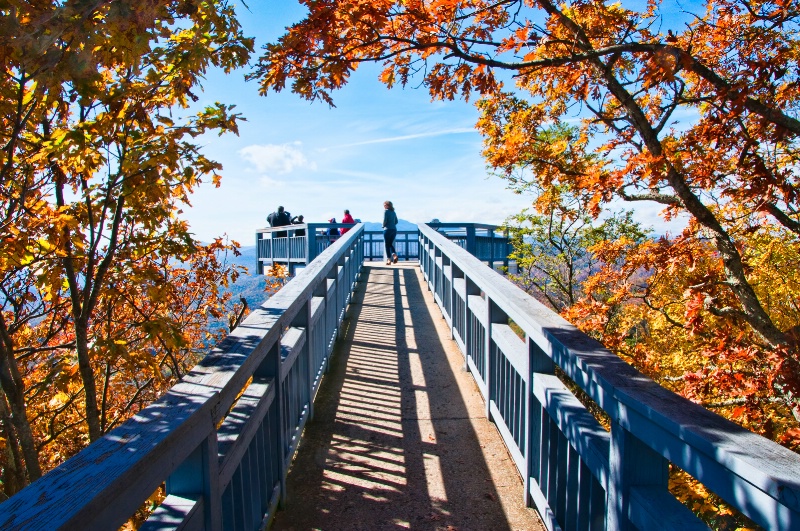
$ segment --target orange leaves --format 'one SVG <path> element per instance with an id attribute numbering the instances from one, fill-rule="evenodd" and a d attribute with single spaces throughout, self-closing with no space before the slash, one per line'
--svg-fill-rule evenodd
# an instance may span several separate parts
<path id="1" fill-rule="evenodd" d="M 230 106 L 217 103 L 188 118 L 180 115 L 210 64 L 229 70 L 247 62 L 253 42 L 242 36 L 232 8 L 222 3 L 178 4 L 156 0 L 133 12 L 114 4 L 93 5 L 40 2 L 32 11 L 20 12 L 2 49 L 9 75 L 0 82 L 0 111 L 4 123 L 18 125 L 7 130 L 0 186 L 0 221 L 6 232 L 0 240 L 0 268 L 4 297 L 2 319 L 9 338 L 0 345 L 0 357 L 21 376 L 3 390 L 14 412 L 13 425 L 2 426 L 28 449 L 23 457 L 4 453 L 0 460 L 17 459 L 15 470 L 27 470 L 29 480 L 38 477 L 37 464 L 50 468 L 153 399 L 180 376 L 206 345 L 208 317 L 225 313 L 225 296 L 217 288 L 237 273 L 215 257 L 221 245 L 204 247 L 191 239 L 188 225 L 177 218 L 183 202 L 204 177 L 218 183 L 220 166 L 205 157 L 191 140 L 212 131 L 236 133 L 240 117 Z M 59 39 L 36 39 L 44 30 Z"/>
<path id="2" fill-rule="evenodd" d="M 687 302 L 685 304 L 685 324 L 691 332 L 695 332 L 703 326 L 703 311 L 705 308 L 705 303 L 706 295 L 703 293 L 689 291 L 688 295 L 689 295 Z"/>
<path id="3" fill-rule="evenodd" d="M 392 88 L 395 82 L 395 73 L 393 69 L 385 69 L 380 73 L 379 79 L 382 83 L 386 84 L 388 88 Z"/>

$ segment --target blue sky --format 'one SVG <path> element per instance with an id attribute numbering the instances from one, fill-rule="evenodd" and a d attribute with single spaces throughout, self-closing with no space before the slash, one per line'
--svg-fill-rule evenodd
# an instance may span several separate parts
<path id="1" fill-rule="evenodd" d="M 262 97 L 255 82 L 244 82 L 245 69 L 226 76 L 220 72 L 209 72 L 199 104 L 218 102 L 234 105 L 248 120 L 240 126 L 240 135 L 210 136 L 203 139 L 205 154 L 223 164 L 221 188 L 204 185 L 191 198 L 193 206 L 184 212 L 196 236 L 203 241 L 225 234 L 245 245 L 253 245 L 256 229 L 266 225 L 265 217 L 280 204 L 294 215 L 303 214 L 309 222 L 340 219 L 345 208 L 362 221 L 380 221 L 383 200 L 393 200 L 400 218 L 422 223 L 430 220 L 497 223 L 531 205 L 531 197 L 517 195 L 505 188 L 504 180 L 490 175 L 481 156 L 481 136 L 473 130 L 478 115 L 473 103 L 431 101 L 426 88 L 387 88 L 377 80 L 379 67 L 363 64 L 345 88 L 334 94 L 335 109 L 321 103 L 310 103 L 287 91 Z M 239 10 L 245 34 L 255 37 L 257 48 L 281 35 L 285 26 L 303 16 L 298 4 L 291 1 L 251 3 L 252 11 Z M 636 205 L 638 220 L 661 229 L 658 205 Z"/>

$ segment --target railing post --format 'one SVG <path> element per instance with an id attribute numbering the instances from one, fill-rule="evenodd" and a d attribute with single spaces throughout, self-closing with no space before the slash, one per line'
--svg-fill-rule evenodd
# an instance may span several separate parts
<path id="1" fill-rule="evenodd" d="M 506 270 L 506 274 L 508 274 L 510 249 L 509 248 L 509 229 L 505 227 L 504 231 L 503 252 L 503 263 Z"/>
<path id="2" fill-rule="evenodd" d="M 317 257 L 317 228 L 316 224 L 308 224 L 306 232 L 307 239 L 306 252 L 306 262 L 307 264 Z"/>
<path id="3" fill-rule="evenodd" d="M 466 228 L 466 251 L 473 255 L 477 257 L 475 225 L 473 224 L 467 224 L 465 228 Z"/>
<path id="4" fill-rule="evenodd" d="M 607 492 L 607 504 L 606 529 L 625 531 L 631 531 L 635 529 L 628 517 L 632 486 L 655 486 L 667 490 L 668 486 L 668 461 L 660 454 L 654 451 L 630 433 L 620 422 L 615 420 L 611 426 L 611 443 L 609 459 L 609 476 Z"/>
<path id="5" fill-rule="evenodd" d="M 327 349 L 329 337 L 327 330 L 327 315 L 328 311 L 327 304 L 327 281 L 318 283 L 313 292 L 312 298 L 322 298 L 322 304 L 321 313 L 314 326 L 322 328 L 322 345 L 317 345 L 315 339 L 313 345 L 315 349 L 322 349 L 323 366 L 322 370 L 323 374 L 327 373 L 329 368 L 329 358 Z"/>
<path id="6" fill-rule="evenodd" d="M 453 270 L 450 258 L 443 254 L 442 257 L 442 305 L 445 313 L 452 323 L 452 272 Z M 447 265 L 450 269 L 450 278 L 447 277 Z M 448 279 L 450 288 L 446 292 L 445 287 L 448 286 Z"/>
<path id="7" fill-rule="evenodd" d="M 495 242 L 495 233 L 493 228 L 488 230 L 489 234 L 489 245 L 490 249 L 489 254 L 489 265 L 490 269 L 494 269 Z"/>
<path id="8" fill-rule="evenodd" d="M 537 374 L 551 375 L 555 373 L 555 363 L 545 352 L 530 336 L 526 334 L 526 340 L 528 347 L 528 363 L 529 367 L 526 385 L 526 406 L 525 417 L 527 424 L 525 431 L 526 435 L 525 451 L 526 473 L 523 479 L 524 491 L 523 495 L 526 507 L 532 506 L 531 489 L 531 480 L 535 481 L 538 487 L 542 488 L 540 481 L 541 467 L 541 456 L 542 438 L 544 422 L 542 406 L 533 393 L 534 380 Z"/>
<path id="9" fill-rule="evenodd" d="M 307 359 L 307 372 L 306 379 L 308 383 L 308 398 L 307 396 L 309 411 L 308 419 L 313 418 L 314 412 L 313 389 L 313 385 L 316 374 L 316 368 L 313 363 L 312 334 L 308 324 L 311 322 L 311 308 L 310 299 L 307 299 L 293 320 L 290 326 L 294 328 L 304 329 L 306 333 L 306 338 L 304 343 L 298 356 L 298 360 L 302 358 Z"/>
<path id="10" fill-rule="evenodd" d="M 326 341 L 330 344 L 331 337 L 334 332 L 337 340 L 339 337 L 338 310 L 338 265 L 334 264 L 328 273 L 324 284 L 326 285 L 326 321 L 330 320 L 333 322 L 327 322 L 326 329 L 330 328 L 330 332 L 326 331 Z M 330 292 L 327 287 L 331 280 L 333 283 L 333 297 L 328 296 Z M 326 349 L 329 347 L 326 343 Z M 332 312 L 330 306 L 330 305 L 332 305 Z"/>
<path id="11" fill-rule="evenodd" d="M 465 275 L 466 287 L 466 292 L 464 308 L 465 308 L 465 336 L 464 340 L 466 349 L 465 356 L 465 363 L 464 367 L 465 371 L 469 372 L 469 358 L 474 358 L 475 354 L 473 350 L 475 341 L 473 337 L 475 334 L 473 323 L 473 319 L 470 318 L 470 312 L 469 299 L 471 295 L 480 295 L 480 288 Z"/>
<path id="12" fill-rule="evenodd" d="M 257 231 L 256 236 L 256 270 L 258 275 L 264 275 L 264 269 L 263 264 L 261 260 L 261 244 L 263 233 L 258 233 Z"/>
<path id="13" fill-rule="evenodd" d="M 460 339 L 464 344 L 465 338 L 460 335 L 466 335 L 466 315 L 465 311 L 459 312 L 462 314 L 456 317 L 456 302 L 458 295 L 456 287 L 456 279 L 463 279 L 466 287 L 466 280 L 464 272 L 454 264 L 451 259 L 451 267 L 452 275 L 450 291 L 451 305 L 453 312 L 451 315 L 451 339 L 455 338 L 454 337 L 457 322 L 463 323 L 463 328 L 459 332 Z M 466 311 L 467 300 L 466 289 L 465 291 L 463 304 Z"/>
<path id="14" fill-rule="evenodd" d="M 287 473 L 286 458 L 288 443 L 285 439 L 284 429 L 285 421 L 284 405 L 286 398 L 283 391 L 283 386 L 280 380 L 281 362 L 280 340 L 279 338 L 270 349 L 257 369 L 253 373 L 254 377 L 271 378 L 275 387 L 275 404 L 277 429 L 274 430 L 275 443 L 273 447 L 279 452 L 278 465 L 279 469 L 280 497 L 279 506 L 283 507 L 287 500 L 286 477 Z"/>
<path id="15" fill-rule="evenodd" d="M 438 287 L 438 280 L 440 272 L 440 268 L 437 264 L 437 258 L 441 256 L 441 252 L 434 244 L 433 250 L 432 273 L 433 273 L 431 281 L 431 289 L 435 297 Z"/>
<path id="16" fill-rule="evenodd" d="M 202 496 L 203 504 L 203 511 L 204 529 L 210 531 L 218 531 L 222 529 L 221 494 L 219 487 L 219 462 L 216 431 L 212 430 L 210 434 L 178 467 L 168 478 L 166 482 L 166 491 L 168 495 L 176 495 L 194 499 Z"/>
<path id="17" fill-rule="evenodd" d="M 346 255 L 343 255 L 334 267 L 336 274 L 336 286 L 334 292 L 336 300 L 336 320 L 337 332 L 336 339 L 339 340 L 343 337 L 342 332 L 343 313 L 347 303 L 347 296 L 345 292 L 346 264 Z"/>
<path id="18" fill-rule="evenodd" d="M 492 300 L 486 293 L 486 310 L 487 312 L 485 340 L 485 367 L 486 401 L 485 405 L 487 418 L 491 421 L 491 410 L 490 405 L 492 401 L 496 401 L 495 379 L 493 373 L 494 367 L 492 361 L 492 334 L 493 324 L 508 324 L 508 317 Z"/>

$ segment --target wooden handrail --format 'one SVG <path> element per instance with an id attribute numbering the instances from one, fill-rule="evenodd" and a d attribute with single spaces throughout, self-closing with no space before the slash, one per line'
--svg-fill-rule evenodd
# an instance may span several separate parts
<path id="1" fill-rule="evenodd" d="M 705 525 L 667 491 L 669 463 L 678 466 L 757 523 L 769 529 L 800 529 L 800 456 L 709 411 L 658 385 L 500 275 L 495 274 L 469 253 L 426 225 L 420 225 L 420 264 L 429 286 L 484 396 L 488 412 L 497 425 L 526 484 L 526 501 L 536 506 L 549 528 L 594 529 L 595 524 L 610 529 L 706 529 Z M 606 432 L 562 383 L 552 376 L 557 365 L 611 418 L 611 432 Z M 526 333 L 523 341 L 508 332 L 509 319 Z"/>
<path id="2" fill-rule="evenodd" d="M 312 410 L 314 398 L 363 262 L 363 225 L 344 235 L 240 324 L 167 394 L 54 470 L 0 505 L 0 529 L 117 529 L 126 522 L 165 481 L 167 497 L 143 529 L 182 528 L 214 530 L 255 529 L 267 524 L 285 491 L 285 475 L 303 427 Z"/>

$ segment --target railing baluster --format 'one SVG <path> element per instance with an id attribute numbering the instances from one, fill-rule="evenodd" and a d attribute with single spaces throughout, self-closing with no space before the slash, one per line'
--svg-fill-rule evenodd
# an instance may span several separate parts
<path id="1" fill-rule="evenodd" d="M 532 488 L 538 488 L 535 484 L 531 486 L 531 479 L 540 485 L 538 474 L 541 467 L 539 446 L 542 442 L 542 432 L 544 420 L 543 415 L 543 406 L 536 398 L 533 393 L 533 385 L 537 374 L 554 374 L 555 365 L 552 359 L 534 342 L 530 336 L 526 334 L 526 341 L 528 352 L 528 377 L 526 389 L 527 405 L 527 430 L 526 439 L 528 443 L 525 453 L 528 473 L 524 475 L 523 480 L 526 505 L 530 505 L 532 501 L 530 493 Z"/>
<path id="2" fill-rule="evenodd" d="M 668 483 L 668 461 L 659 454 L 644 444 L 617 422 L 613 422 L 611 427 L 610 478 L 607 495 L 607 515 L 606 528 L 611 529 L 617 529 L 624 531 L 635 529 L 628 519 L 628 515 L 630 499 L 630 491 L 633 486 L 652 486 L 661 488 L 666 491 Z"/>
<path id="3" fill-rule="evenodd" d="M 535 504 L 548 527 L 581 530 L 702 528 L 704 524 L 667 491 L 668 458 L 765 527 L 779 529 L 800 528 L 800 458 L 773 443 L 748 432 L 663 389 L 481 264 L 478 260 L 496 261 L 496 249 L 508 244 L 493 234 L 475 236 L 475 227 L 467 228 L 466 237 L 447 239 L 432 228 L 420 226 L 420 266 L 445 315 L 449 304 L 439 288 L 438 261 L 452 270 L 450 294 L 451 332 L 463 348 L 466 363 L 487 401 L 487 414 L 491 414 L 512 455 L 516 446 L 520 449 L 526 502 Z M 564 385 L 553 376 L 555 364 L 610 416 L 614 440 Z M 508 315 L 525 331 L 528 352 L 527 367 L 520 367 L 500 334 Z M 459 326 L 456 280 L 463 273 L 465 289 L 463 338 Z M 781 456 L 777 461 L 764 455 Z"/>

